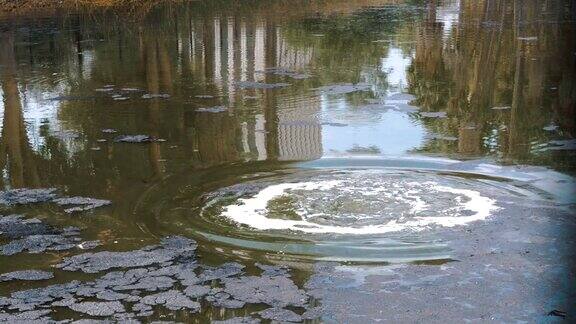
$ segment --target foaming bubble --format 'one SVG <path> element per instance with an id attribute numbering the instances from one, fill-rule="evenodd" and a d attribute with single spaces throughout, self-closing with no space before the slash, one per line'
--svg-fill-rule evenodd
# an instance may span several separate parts
<path id="1" fill-rule="evenodd" d="M 245 225 L 256 230 L 274 230 L 297 231 L 309 233 L 326 233 L 360 235 L 379 234 L 409 230 L 420 231 L 436 226 L 449 227 L 466 225 L 470 223 L 487 219 L 497 208 L 495 200 L 470 187 L 465 183 L 448 177 L 437 180 L 432 175 L 423 173 L 400 173 L 380 172 L 372 170 L 356 171 L 332 172 L 314 177 L 314 181 L 304 181 L 266 184 L 255 193 L 247 197 L 243 197 L 223 206 L 220 215 L 236 223 Z"/>

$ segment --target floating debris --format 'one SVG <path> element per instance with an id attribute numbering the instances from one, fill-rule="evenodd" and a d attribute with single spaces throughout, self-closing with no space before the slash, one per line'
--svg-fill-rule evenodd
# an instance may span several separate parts
<path id="1" fill-rule="evenodd" d="M 118 131 L 114 129 L 102 129 L 101 132 L 104 133 L 115 133 Z"/>
<path id="2" fill-rule="evenodd" d="M 100 92 L 107 92 L 114 91 L 114 89 L 112 88 L 97 88 L 99 89 L 95 89 L 95 91 Z"/>
<path id="3" fill-rule="evenodd" d="M 271 74 L 279 76 L 284 76 L 289 77 L 293 79 L 298 79 L 298 80 L 310 78 L 311 76 L 312 75 L 301 73 L 299 73 L 295 71 L 279 67 L 274 67 L 270 68 L 266 68 L 265 70 L 261 71 L 257 71 L 257 73 Z"/>
<path id="4" fill-rule="evenodd" d="M 50 314 L 52 310 L 37 310 L 33 311 L 24 311 L 16 313 L 0 313 L 0 322 L 13 323 L 38 323 L 36 322 L 43 323 L 50 322 L 50 319 L 46 315 Z"/>
<path id="5" fill-rule="evenodd" d="M 451 136 L 447 136 L 439 134 L 431 133 L 426 136 L 426 138 L 434 140 L 439 140 L 454 141 L 458 141 L 458 138 L 456 137 Z"/>
<path id="6" fill-rule="evenodd" d="M 294 312 L 290 310 L 281 308 L 271 308 L 257 313 L 263 318 L 268 319 L 273 321 L 292 322 L 302 322 L 302 317 Z"/>
<path id="7" fill-rule="evenodd" d="M 495 106 L 497 107 L 493 107 L 490 109 L 495 110 L 507 110 L 511 109 L 511 106 Z"/>
<path id="8" fill-rule="evenodd" d="M 156 99 L 154 98 L 163 99 L 169 99 L 170 97 L 170 95 L 168 94 L 145 94 L 140 98 L 145 99 Z"/>
<path id="9" fill-rule="evenodd" d="M 194 97 L 201 99 L 211 99 L 215 97 L 211 95 L 210 95 L 197 95 Z"/>
<path id="10" fill-rule="evenodd" d="M 367 155 L 376 155 L 381 153 L 381 149 L 376 146 L 372 146 L 366 147 L 355 145 L 353 147 L 345 151 L 351 154 L 356 154 L 356 155 L 360 154 Z"/>
<path id="11" fill-rule="evenodd" d="M 289 276 L 289 268 L 283 266 L 269 265 L 262 264 L 258 263 L 254 264 L 260 269 L 263 271 L 261 275 L 268 276 L 281 276 L 279 275 L 285 276 Z"/>
<path id="12" fill-rule="evenodd" d="M 88 273 L 95 273 L 106 270 L 116 268 L 130 268 L 147 266 L 155 264 L 163 264 L 171 262 L 178 258 L 184 258 L 192 256 L 196 248 L 196 242 L 187 238 L 179 237 L 164 238 L 159 246 L 148 246 L 139 250 L 123 252 L 109 252 L 105 251 L 96 253 L 86 253 L 66 258 L 59 264 L 55 267 L 70 271 L 80 271 Z"/>
<path id="13" fill-rule="evenodd" d="M 142 143 L 151 142 L 155 141 L 153 137 L 146 135 L 124 135 L 118 137 L 114 139 L 114 142 L 121 143 Z"/>
<path id="14" fill-rule="evenodd" d="M 82 101 L 95 100 L 99 97 L 91 96 L 68 96 L 64 95 L 62 96 L 58 96 L 46 99 L 46 100 L 53 101 Z"/>
<path id="15" fill-rule="evenodd" d="M 50 133 L 52 136 L 57 138 L 61 140 L 72 140 L 80 138 L 80 133 L 76 132 L 77 131 L 66 130 L 63 130 L 59 131 L 51 131 Z"/>
<path id="16" fill-rule="evenodd" d="M 239 88 L 244 89 L 272 89 L 286 87 L 291 85 L 287 83 L 265 83 L 246 81 L 239 81 L 241 82 L 236 82 L 236 84 Z"/>
<path id="17" fill-rule="evenodd" d="M 20 238 L 25 236 L 34 235 L 52 234 L 56 233 L 53 229 L 38 219 L 26 219 L 20 215 L 10 215 L 6 216 L 0 216 L 0 235 L 1 235 L 10 239 Z"/>
<path id="18" fill-rule="evenodd" d="M 212 321 L 212 323 L 217 324 L 259 324 L 261 321 L 257 319 L 249 317 L 234 317 L 227 320 L 217 321 Z"/>
<path id="19" fill-rule="evenodd" d="M 544 127 L 543 126 L 543 130 L 550 131 L 555 131 L 559 129 L 559 126 L 552 124 L 549 125 Z"/>
<path id="20" fill-rule="evenodd" d="M 11 240 L 7 243 L 0 246 L 0 255 L 5 255 L 9 256 L 26 251 L 30 253 L 39 253 L 50 250 L 55 251 L 68 250 L 76 247 L 80 240 L 77 236 L 79 235 L 79 229 L 74 227 L 65 228 L 61 230 L 52 227 L 35 218 L 27 219 L 20 215 L 11 215 L 7 216 L 0 216 L 0 237 L 5 237 Z"/>
<path id="21" fill-rule="evenodd" d="M 143 90 L 136 88 L 121 88 L 120 90 L 123 92 L 138 92 L 143 91 Z"/>
<path id="22" fill-rule="evenodd" d="M 560 310 L 555 309 L 551 311 L 546 315 L 549 316 L 554 316 L 564 318 L 566 318 L 567 314 L 565 311 L 562 311 Z"/>
<path id="23" fill-rule="evenodd" d="M 395 101 L 393 102 L 399 101 L 404 102 L 408 102 L 413 100 L 417 98 L 413 95 L 408 93 L 400 93 L 402 92 L 398 93 L 391 94 L 385 98 L 386 103 L 387 102 L 390 102 Z"/>
<path id="24" fill-rule="evenodd" d="M 53 188 L 35 189 L 15 189 L 4 191 L 0 191 L 0 204 L 7 205 L 20 205 L 36 203 L 55 203 L 61 206 L 78 205 L 80 206 L 65 209 L 65 212 L 70 213 L 80 211 L 84 211 L 93 209 L 111 204 L 111 201 L 98 199 L 82 197 L 60 197 L 55 193 L 57 189 Z"/>
<path id="25" fill-rule="evenodd" d="M 370 84 L 362 83 L 353 84 L 351 83 L 343 83 L 339 84 L 328 85 L 313 89 L 327 94 L 333 95 L 337 95 L 350 93 L 360 91 L 371 91 L 372 87 Z"/>
<path id="26" fill-rule="evenodd" d="M 553 140 L 540 146 L 543 146 L 536 151 L 561 151 L 576 150 L 576 139 L 570 139 L 568 140 Z"/>
<path id="27" fill-rule="evenodd" d="M 114 97 L 113 100 L 118 101 L 124 101 L 130 99 L 129 97 Z"/>
<path id="28" fill-rule="evenodd" d="M 400 104 L 396 104 L 391 106 L 392 108 L 390 109 L 397 111 L 407 113 L 414 113 L 419 111 L 419 107 L 401 103 Z"/>
<path id="29" fill-rule="evenodd" d="M 15 189 L 3 191 L 0 191 L 0 204 L 9 205 L 20 205 L 34 203 L 39 203 L 48 202 L 58 197 L 55 192 L 56 192 L 57 188 L 53 188 L 31 189 L 22 188 L 20 189 Z"/>
<path id="30" fill-rule="evenodd" d="M 100 241 L 96 240 L 94 241 L 85 241 L 77 245 L 77 247 L 84 250 L 88 249 L 92 249 L 101 245 Z"/>
<path id="31" fill-rule="evenodd" d="M 90 210 L 104 206 L 110 205 L 112 201 L 106 200 L 98 199 L 82 197 L 67 197 L 63 198 L 58 198 L 51 201 L 61 206 L 75 206 L 64 210 L 67 213 L 71 213 Z"/>
<path id="32" fill-rule="evenodd" d="M 203 112 L 216 113 L 225 112 L 229 109 L 227 107 L 223 106 L 216 106 L 212 107 L 200 108 L 196 109 L 196 112 Z"/>
<path id="33" fill-rule="evenodd" d="M 53 273 L 45 271 L 37 270 L 20 270 L 22 271 L 17 271 L 1 274 L 0 275 L 0 282 L 11 281 L 15 280 L 34 281 L 45 280 L 50 279 L 54 277 Z"/>
<path id="34" fill-rule="evenodd" d="M 187 309 L 188 312 L 196 312 L 200 310 L 200 303 L 193 301 L 181 292 L 177 290 L 170 290 L 168 291 L 159 293 L 142 298 L 141 303 L 152 306 L 161 305 L 165 307 L 170 310 L 174 310 Z"/>
<path id="35" fill-rule="evenodd" d="M 381 111 L 385 111 L 396 108 L 395 106 L 378 102 L 372 102 L 374 103 L 370 103 L 363 105 L 355 106 L 354 109 L 367 111 L 370 110 Z"/>
<path id="36" fill-rule="evenodd" d="M 443 118 L 447 117 L 447 116 L 446 112 L 420 112 L 420 114 L 422 117 L 433 118 Z"/>
<path id="37" fill-rule="evenodd" d="M 110 316 L 117 313 L 121 313 L 125 312 L 125 308 L 121 303 L 117 301 L 107 302 L 88 302 L 81 302 L 72 304 L 68 306 L 71 310 L 93 316 Z"/>
<path id="38" fill-rule="evenodd" d="M 317 318 L 317 308 L 311 308 L 307 302 L 312 298 L 303 290 L 298 288 L 290 278 L 287 268 L 279 266 L 256 264 L 263 271 L 261 276 L 247 276 L 243 273 L 244 265 L 237 263 L 227 263 L 216 267 L 199 265 L 195 255 L 196 241 L 182 237 L 175 236 L 164 238 L 159 244 L 124 252 L 110 252 L 86 253 L 66 258 L 56 267 L 66 271 L 79 271 L 94 273 L 117 268 L 121 270 L 109 272 L 92 281 L 84 282 L 76 281 L 14 292 L 8 297 L 0 297 L 0 316 L 14 321 L 16 317 L 6 317 L 4 310 L 18 310 L 20 318 L 27 312 L 39 312 L 28 314 L 27 318 L 41 318 L 48 321 L 49 310 L 43 311 L 47 307 L 62 307 L 93 317 L 105 317 L 109 319 L 122 319 L 153 316 L 156 308 L 161 307 L 173 311 L 185 309 L 189 313 L 198 312 L 203 300 L 212 304 L 212 306 L 233 309 L 243 307 L 247 304 L 269 305 L 273 308 L 258 313 L 262 318 L 283 321 L 299 321 L 299 315 L 282 307 L 295 307 L 304 308 L 307 318 Z M 219 323 L 258 323 L 259 319 L 251 317 L 241 317 L 223 321 Z"/>
<path id="39" fill-rule="evenodd" d="M 288 306 L 303 307 L 307 304 L 308 297 L 304 291 L 299 289 L 289 278 L 284 275 L 278 275 L 272 276 L 264 275 L 262 276 L 249 276 L 238 278 L 228 278 L 222 279 L 224 286 L 224 290 L 231 298 L 245 303 L 260 304 L 266 304 L 275 307 L 284 307 Z"/>
<path id="40" fill-rule="evenodd" d="M 519 37 L 516 39 L 523 41 L 537 41 L 538 39 L 538 37 L 534 36 L 531 36 L 527 37 Z"/>
<path id="41" fill-rule="evenodd" d="M 335 122 L 324 122 L 320 125 L 323 125 L 337 127 L 344 127 L 348 126 L 348 124 Z"/>
<path id="42" fill-rule="evenodd" d="M 389 109 L 406 113 L 413 113 L 418 112 L 420 108 L 416 106 L 410 105 L 410 102 L 415 99 L 415 96 L 407 93 L 395 93 L 390 95 L 383 99 L 378 98 L 366 100 L 372 104 L 384 104 L 388 110 Z"/>

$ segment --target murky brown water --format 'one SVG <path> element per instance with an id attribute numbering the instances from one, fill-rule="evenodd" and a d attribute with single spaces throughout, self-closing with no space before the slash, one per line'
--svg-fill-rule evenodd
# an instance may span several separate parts
<path id="1" fill-rule="evenodd" d="M 124 250 L 157 242 L 161 236 L 180 234 L 199 240 L 199 253 L 207 262 L 220 263 L 227 260 L 284 262 L 305 270 L 312 259 L 370 262 L 440 261 L 451 259 L 450 249 L 433 233 L 402 230 L 431 225 L 396 216 L 437 198 L 433 210 L 467 211 L 463 217 L 480 217 L 484 211 L 453 205 L 489 195 L 505 199 L 507 194 L 572 202 L 570 189 L 516 183 L 515 165 L 534 165 L 554 170 L 559 183 L 570 183 L 575 172 L 576 22 L 574 2 L 559 1 L 399 1 L 360 0 L 356 1 L 252 1 L 248 2 L 210 1 L 160 5 L 137 12 L 118 12 L 101 8 L 1 20 L 0 65 L 3 103 L 0 107 L 0 188 L 58 188 L 60 193 L 111 200 L 111 205 L 72 217 L 53 205 L 2 207 L 2 214 L 17 213 L 35 216 L 54 224 L 80 226 L 84 239 L 100 239 L 104 249 Z M 381 182 L 373 174 L 343 187 L 356 191 L 348 198 L 345 190 L 317 194 L 302 212 L 292 200 L 280 201 L 267 215 L 279 222 L 277 227 L 225 218 L 226 206 L 276 184 L 341 179 L 342 173 L 332 178 L 321 170 L 392 168 Z M 0 273 L 27 268 L 48 268 L 65 254 L 0 256 Z M 431 183 L 440 188 L 458 188 L 459 193 L 443 189 L 425 194 L 405 190 L 416 183 Z M 233 193 L 222 206 L 205 213 L 207 202 L 226 189 Z M 372 183 L 390 198 L 367 202 L 365 190 Z M 151 142 L 139 143 L 116 142 L 122 135 L 146 135 Z M 401 224 L 390 230 L 379 227 L 393 219 Z M 379 217 L 359 221 L 353 217 L 365 213 Z M 452 167 L 460 161 L 473 161 L 471 167 Z M 305 199 L 307 193 L 298 191 L 295 199 Z M 402 183 L 400 191 L 392 191 L 393 183 Z M 318 219 L 318 210 L 330 216 Z"/>

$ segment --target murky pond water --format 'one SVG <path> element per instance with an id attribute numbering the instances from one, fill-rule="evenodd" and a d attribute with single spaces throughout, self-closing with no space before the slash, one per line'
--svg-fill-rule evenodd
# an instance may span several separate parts
<path id="1" fill-rule="evenodd" d="M 28 269 L 48 270 L 82 251 L 65 249 L 66 244 L 99 240 L 97 251 L 127 251 L 158 243 L 162 237 L 178 235 L 196 240 L 200 262 L 212 265 L 238 261 L 254 273 L 254 263 L 288 265 L 298 286 L 312 287 L 318 261 L 330 261 L 364 265 L 424 264 L 442 267 L 483 245 L 463 237 L 472 231 L 511 227 L 529 230 L 513 237 L 535 237 L 537 225 L 513 224 L 527 210 L 543 210 L 530 220 L 572 229 L 575 202 L 576 120 L 576 7 L 572 1 L 430 1 L 202 1 L 158 4 L 133 10 L 103 8 L 46 10 L 0 20 L 0 68 L 3 100 L 0 107 L 0 187 L 5 193 L 17 188 L 57 188 L 49 192 L 21 193 L 22 203 L 16 204 L 13 196 L 0 196 L 0 214 L 21 214 L 58 228 L 80 227 L 80 240 L 60 241 L 30 254 L 38 244 L 0 255 L 0 273 Z M 152 318 L 198 321 L 244 316 L 263 309 L 214 302 L 216 293 L 200 315 L 165 312 L 141 315 Z M 4 295 L 39 284 L 0 282 L 0 292 Z M 56 270 L 56 282 L 87 278 L 65 269 Z M 350 318 L 324 314 L 323 320 L 351 322 Z M 57 310 L 54 319 L 78 316 L 74 312 Z M 15 237 L 0 232 L 0 244 L 10 244 Z M 286 314 L 260 314 L 263 319 L 287 319 Z M 100 200 L 57 200 L 69 196 L 89 197 Z M 115 303 L 103 315 L 119 314 Z M 564 215 L 545 222 L 540 220 L 556 213 Z M 178 250 L 167 243 L 159 248 L 169 251 Z M 70 307 L 73 311 L 91 315 L 78 306 Z M 279 306 L 303 307 L 288 302 Z M 182 256 L 175 252 L 173 262 Z"/>

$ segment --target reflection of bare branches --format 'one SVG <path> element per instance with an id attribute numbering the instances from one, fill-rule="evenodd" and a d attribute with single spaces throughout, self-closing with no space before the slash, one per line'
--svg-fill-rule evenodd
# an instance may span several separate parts
<path id="1" fill-rule="evenodd" d="M 490 145 L 485 139 L 494 137 L 504 158 L 523 159 L 530 158 L 530 142 L 539 137 L 543 141 L 547 139 L 541 129 L 552 121 L 560 126 L 564 134 L 572 134 L 574 127 L 574 95 L 576 87 L 573 81 L 574 67 L 573 53 L 575 47 L 572 35 L 573 28 L 567 24 L 555 24 L 543 23 L 542 16 L 553 17 L 563 22 L 565 12 L 565 3 L 560 0 L 548 1 L 544 10 L 540 1 L 529 2 L 521 1 L 486 0 L 478 1 L 466 0 L 459 2 L 459 20 L 464 23 L 453 26 L 448 30 L 438 23 L 431 6 L 426 20 L 417 26 L 417 40 L 414 60 L 408 72 L 410 92 L 417 96 L 413 103 L 419 105 L 423 111 L 446 111 L 451 118 L 427 124 L 434 133 L 458 134 L 458 152 L 462 154 L 479 154 Z M 503 111 L 490 108 L 510 106 L 509 110 Z M 446 32 L 452 37 L 445 37 Z M 444 149 L 450 150 L 453 146 Z"/>
<path id="2" fill-rule="evenodd" d="M 158 94 L 160 91 L 159 77 L 160 72 L 158 68 L 159 52 L 164 46 L 159 44 L 159 40 L 154 37 L 146 37 L 145 41 L 146 75 L 147 89 L 150 94 Z M 157 138 L 161 115 L 160 112 L 159 99 L 152 99 L 149 105 L 150 135 Z M 153 170 L 154 176 L 158 178 L 161 177 L 162 169 L 160 161 L 161 157 L 160 144 L 155 142 L 150 144 L 149 149 L 149 154 L 150 164 Z M 169 69 L 169 62 L 164 62 L 164 64 L 168 64 Z M 163 66 L 162 61 L 160 66 Z"/>
<path id="3" fill-rule="evenodd" d="M 0 65 L 3 66 L 1 78 L 4 101 L 4 111 L 2 132 L 0 140 L 0 170 L 2 170 L 7 166 L 11 187 L 37 187 L 39 183 L 38 173 L 35 165 L 34 156 L 28 142 L 18 87 L 16 69 L 16 61 L 14 51 L 14 37 L 11 31 L 1 33 L 0 46 Z"/>

